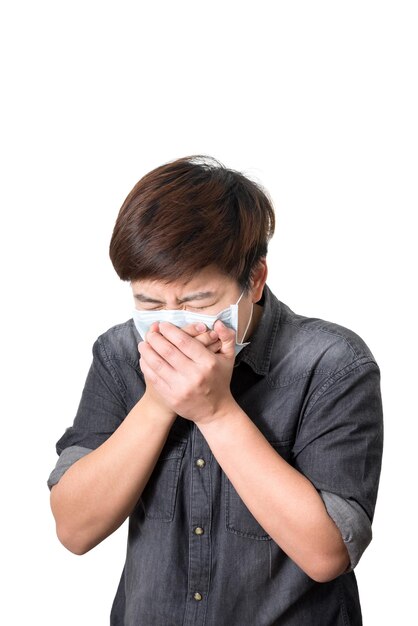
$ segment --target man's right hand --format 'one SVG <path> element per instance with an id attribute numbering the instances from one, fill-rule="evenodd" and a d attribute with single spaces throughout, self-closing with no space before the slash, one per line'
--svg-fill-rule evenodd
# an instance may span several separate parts
<path id="1" fill-rule="evenodd" d="M 200 323 L 190 324 L 182 327 L 182 330 L 198 341 L 212 352 L 214 353 L 218 352 L 221 347 L 221 342 L 216 331 L 208 329 L 203 323 L 199 322 Z M 146 385 L 146 390 L 144 396 L 154 405 L 158 408 L 158 411 L 161 416 L 165 416 L 170 421 L 174 421 L 176 414 L 166 405 L 162 396 L 156 392 L 152 384 L 145 379 Z M 148 332 L 154 332 L 159 330 L 158 322 L 154 322 L 150 327 Z"/>
<path id="2" fill-rule="evenodd" d="M 201 323 L 190 324 L 182 328 L 182 330 L 191 336 L 195 338 L 212 352 L 214 353 L 218 352 L 221 347 L 221 342 L 217 332 L 213 330 L 208 329 L 205 324 Z"/>

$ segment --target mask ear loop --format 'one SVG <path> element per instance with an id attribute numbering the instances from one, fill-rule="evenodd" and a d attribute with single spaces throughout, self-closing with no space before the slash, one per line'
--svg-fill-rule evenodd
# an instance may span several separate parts
<path id="1" fill-rule="evenodd" d="M 253 309 L 254 305 L 252 302 L 252 306 L 250 316 L 246 327 L 243 335 L 241 339 L 241 342 L 236 342 L 239 343 L 241 346 L 244 342 L 244 339 L 250 325 L 252 319 L 253 313 Z M 240 296 L 236 304 L 237 305 L 238 305 L 244 293 L 244 291 L 243 291 Z"/>

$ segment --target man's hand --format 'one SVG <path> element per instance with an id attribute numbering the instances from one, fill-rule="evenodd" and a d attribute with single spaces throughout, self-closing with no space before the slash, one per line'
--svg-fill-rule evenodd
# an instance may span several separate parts
<path id="1" fill-rule="evenodd" d="M 209 330 L 203 323 L 198 323 L 196 324 L 190 324 L 182 328 L 182 330 L 192 337 L 196 338 L 199 342 L 213 353 L 220 351 L 221 343 L 217 332 L 213 330 Z M 148 399 L 157 410 L 159 416 L 165 416 L 169 421 L 173 421 L 176 416 L 176 414 L 167 404 L 144 374 L 146 385 L 146 390 L 145 394 Z M 158 322 L 154 322 L 151 326 L 148 332 L 159 332 L 159 326 Z"/>
<path id="2" fill-rule="evenodd" d="M 182 330 L 192 337 L 196 338 L 201 344 L 209 349 L 213 353 L 218 352 L 221 348 L 221 342 L 218 334 L 215 330 L 211 330 L 206 327 L 206 325 L 200 322 L 196 324 L 190 324 L 186 326 L 182 327 Z M 150 329 L 159 332 L 158 324 L 157 322 L 154 326 L 154 323 Z"/>
<path id="3" fill-rule="evenodd" d="M 230 391 L 230 383 L 235 355 L 235 331 L 227 327 L 221 322 L 217 320 L 214 330 L 219 337 L 220 347 L 216 346 L 214 335 L 210 336 L 210 332 L 199 334 L 199 328 L 195 327 L 195 331 L 189 330 L 190 334 L 168 322 L 157 323 L 158 331 L 153 324 L 147 334 L 145 342 L 141 342 L 138 346 L 141 356 L 141 367 L 146 380 L 161 401 L 175 413 L 193 421 L 211 421 L 217 414 L 226 410 L 234 401 Z M 198 332 L 196 336 L 189 336 L 193 332 Z M 209 342 L 207 348 L 202 342 Z"/>

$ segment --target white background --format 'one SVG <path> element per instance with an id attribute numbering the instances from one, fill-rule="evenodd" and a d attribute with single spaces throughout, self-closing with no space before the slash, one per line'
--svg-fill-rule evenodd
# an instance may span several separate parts
<path id="1" fill-rule="evenodd" d="M 412 623 L 415 612 L 416 529 L 412 512 L 416 491 L 416 248 L 417 174 L 418 168 L 417 3 L 404 1 L 194 2 L 21 1 L 3 2 L 0 9 L 1 83 L 1 150 L 2 438 L 2 617 L 5 624 L 79 626 L 106 624 L 125 556 L 126 525 L 89 554 L 79 558 L 66 551 L 56 539 L 46 480 L 56 461 L 55 443 L 75 415 L 96 337 L 114 324 L 128 320 L 133 305 L 128 284 L 118 280 L 108 257 L 109 240 L 119 207 L 132 186 L 147 171 L 171 159 L 196 153 L 210 154 L 261 182 L 270 192 L 277 211 L 277 232 L 270 246 L 270 284 L 277 296 L 297 313 L 330 320 L 351 328 L 367 342 L 381 367 L 385 422 L 385 452 L 372 541 L 356 570 L 366 626 Z"/>

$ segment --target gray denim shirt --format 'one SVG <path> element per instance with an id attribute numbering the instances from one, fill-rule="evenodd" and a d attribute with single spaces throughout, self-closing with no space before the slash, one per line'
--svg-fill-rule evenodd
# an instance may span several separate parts
<path id="1" fill-rule="evenodd" d="M 343 626 L 363 624 L 354 568 L 371 539 L 371 528 L 378 489 L 383 445 L 383 422 L 379 367 L 366 344 L 355 332 L 334 323 L 295 314 L 288 306 L 277 300 L 266 285 L 262 299 L 263 315 L 250 344 L 237 355 L 231 385 L 233 396 L 279 454 L 312 482 L 321 496 L 327 510 L 341 532 L 351 560 L 347 572 L 328 583 L 318 583 L 309 578 L 276 544 L 252 515 L 217 462 L 196 424 L 179 416 L 174 423 L 153 472 L 130 517 L 126 560 L 111 612 L 111 626 Z M 93 345 L 93 358 L 75 419 L 56 445 L 59 459 L 47 482 L 50 489 L 73 463 L 103 443 L 111 435 L 144 393 L 144 380 L 139 368 L 137 344 L 140 337 L 131 319 L 102 333 Z M 272 492 L 281 485 L 271 485 Z"/>

